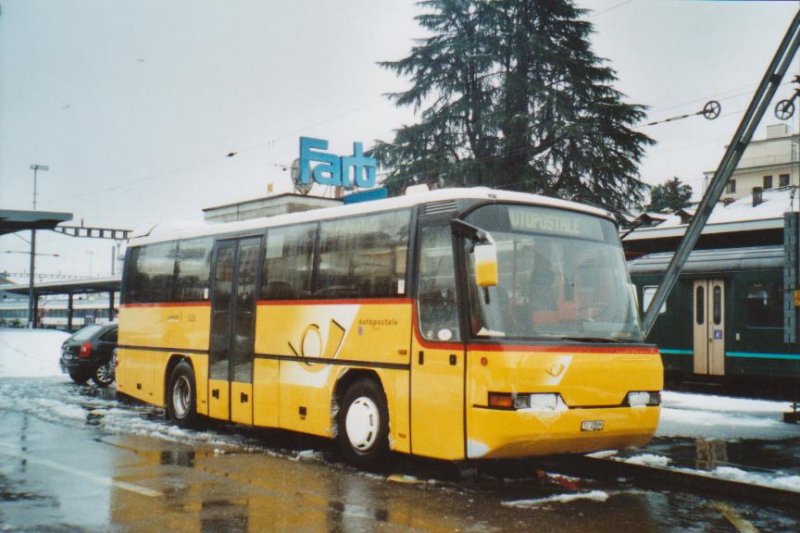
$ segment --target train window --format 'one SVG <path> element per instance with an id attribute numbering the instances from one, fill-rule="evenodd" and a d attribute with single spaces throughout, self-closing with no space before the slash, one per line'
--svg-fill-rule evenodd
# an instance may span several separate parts
<path id="1" fill-rule="evenodd" d="M 705 319 L 704 315 L 705 311 L 704 292 L 704 287 L 699 286 L 696 288 L 695 307 L 695 316 L 696 324 L 701 325 L 705 323 Z"/>
<path id="2" fill-rule="evenodd" d="M 642 294 L 642 313 L 647 311 L 658 288 L 658 285 L 648 286 L 643 287 Z M 664 314 L 667 310 L 667 305 L 665 301 L 660 310 L 658 314 Z"/>
<path id="3" fill-rule="evenodd" d="M 745 303 L 746 325 L 750 327 L 782 327 L 783 323 L 782 312 L 782 302 L 780 296 L 782 293 L 782 283 L 778 282 L 750 284 L 745 294 Z"/>
<path id="4" fill-rule="evenodd" d="M 720 325 L 722 321 L 722 292 L 720 286 L 715 286 L 713 289 L 713 320 L 715 325 Z"/>

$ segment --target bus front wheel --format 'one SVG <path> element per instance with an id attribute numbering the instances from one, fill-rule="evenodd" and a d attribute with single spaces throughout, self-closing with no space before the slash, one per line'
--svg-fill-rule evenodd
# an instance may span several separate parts
<path id="1" fill-rule="evenodd" d="M 385 396 L 379 385 L 373 380 L 364 378 L 356 381 L 349 387 L 343 397 L 337 417 L 337 441 L 346 461 L 357 467 L 367 469 L 378 469 L 384 465 L 389 456 L 388 435 L 388 411 Z"/>
<path id="2" fill-rule="evenodd" d="M 196 407 L 196 399 L 195 378 L 192 366 L 185 360 L 177 364 L 172 371 L 170 375 L 166 398 L 168 415 L 173 422 L 179 426 L 184 428 L 193 427 L 197 424 L 198 418 Z"/>

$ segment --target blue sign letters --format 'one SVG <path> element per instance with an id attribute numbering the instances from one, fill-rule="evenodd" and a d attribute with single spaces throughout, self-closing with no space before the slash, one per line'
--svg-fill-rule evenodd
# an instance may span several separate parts
<path id="1" fill-rule="evenodd" d="M 353 142 L 353 155 L 340 157 L 334 154 L 324 152 L 328 149 L 328 141 L 320 139 L 305 137 L 300 137 L 300 156 L 299 160 L 300 170 L 299 180 L 301 184 L 309 184 L 312 180 L 319 184 L 337 187 L 352 188 L 353 186 L 361 188 L 370 188 L 376 186 L 376 175 L 377 163 L 374 158 L 365 156 L 363 152 L 363 144 L 359 142 Z M 318 163 L 312 170 L 311 166 L 312 162 Z M 351 180 L 351 168 L 353 172 L 354 180 Z"/>

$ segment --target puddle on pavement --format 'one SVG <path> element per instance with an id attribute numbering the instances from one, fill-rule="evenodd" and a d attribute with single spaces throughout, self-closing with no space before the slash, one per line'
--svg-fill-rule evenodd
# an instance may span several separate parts
<path id="1" fill-rule="evenodd" d="M 196 451 L 188 450 L 163 450 L 160 455 L 160 465 L 172 465 L 190 468 L 194 466 Z"/>

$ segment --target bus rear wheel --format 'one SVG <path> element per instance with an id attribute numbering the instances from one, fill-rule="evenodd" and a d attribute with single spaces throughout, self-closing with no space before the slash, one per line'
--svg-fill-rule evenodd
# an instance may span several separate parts
<path id="1" fill-rule="evenodd" d="M 187 428 L 196 426 L 199 418 L 196 409 L 196 398 L 195 377 L 191 364 L 184 360 L 177 364 L 170 374 L 166 396 L 167 410 L 170 419 L 180 427 Z"/>
<path id="2" fill-rule="evenodd" d="M 359 468 L 374 470 L 386 466 L 389 455 L 388 434 L 388 411 L 385 396 L 379 385 L 371 379 L 362 378 L 350 385 L 343 397 L 337 417 L 337 440 L 342 453 L 347 462 Z"/>

